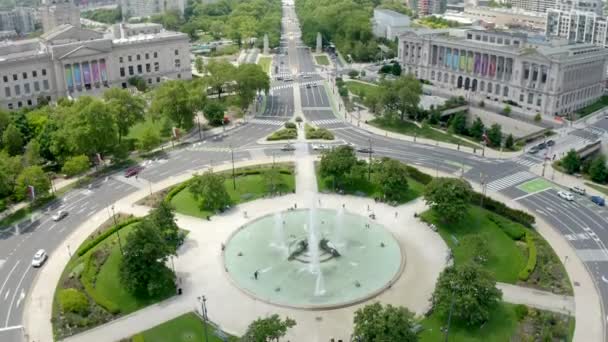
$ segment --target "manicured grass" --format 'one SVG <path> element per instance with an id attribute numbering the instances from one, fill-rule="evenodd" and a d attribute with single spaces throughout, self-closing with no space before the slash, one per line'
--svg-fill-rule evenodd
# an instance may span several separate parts
<path id="1" fill-rule="evenodd" d="M 501 303 L 490 313 L 490 320 L 481 327 L 469 327 L 457 321 L 452 320 L 449 332 L 449 341 L 454 342 L 500 342 L 511 341 L 511 337 L 515 334 L 518 324 L 514 309 L 515 305 L 505 303 Z M 437 313 L 433 313 L 421 322 L 424 329 L 419 336 L 421 342 L 430 342 L 443 341 L 445 337 L 444 333 L 440 329 L 447 326 L 447 319 L 438 315 Z"/>
<path id="2" fill-rule="evenodd" d="M 133 342 L 189 342 L 193 341 L 214 342 L 222 342 L 223 340 L 217 336 L 215 328 L 207 323 L 208 339 L 205 339 L 205 333 L 204 324 L 195 313 L 188 313 L 138 334 L 133 337 Z M 228 341 L 238 341 L 238 339 L 232 336 L 228 336 Z"/>
<path id="3" fill-rule="evenodd" d="M 345 83 L 348 90 L 352 93 L 360 97 L 364 98 L 369 94 L 373 92 L 378 92 L 381 90 L 378 86 L 371 84 L 354 81 L 346 81 Z"/>
<path id="4" fill-rule="evenodd" d="M 129 138 L 139 140 L 147 129 L 152 128 L 156 132 L 157 132 L 160 137 L 164 137 L 161 133 L 164 123 L 164 119 L 160 119 L 153 122 L 151 119 L 147 119 L 144 121 L 138 123 L 131 127 L 127 136 Z"/>
<path id="5" fill-rule="evenodd" d="M 524 183 L 516 187 L 524 192 L 531 193 L 547 189 L 553 187 L 553 184 L 546 180 L 542 178 L 538 178 Z"/>
<path id="6" fill-rule="evenodd" d="M 602 186 L 588 182 L 585 182 L 585 185 L 598 191 L 606 195 L 608 195 L 608 187 Z"/>
<path id="7" fill-rule="evenodd" d="M 237 204 L 257 199 L 263 197 L 268 194 L 268 186 L 263 176 L 259 174 L 240 176 L 236 176 L 236 191 L 234 188 L 232 178 L 230 173 L 225 173 L 225 185 L 233 204 Z M 173 198 L 171 202 L 174 206 L 177 212 L 183 214 L 191 216 L 204 218 L 213 213 L 201 210 L 198 203 L 188 189 L 187 187 L 181 191 Z M 294 191 L 295 187 L 295 179 L 293 174 L 288 175 L 284 174 L 280 174 L 281 179 L 279 189 L 283 193 L 289 193 Z"/>
<path id="8" fill-rule="evenodd" d="M 317 55 L 316 57 L 315 55 L 315 60 L 318 65 L 330 65 L 328 57 L 325 55 Z"/>
<path id="9" fill-rule="evenodd" d="M 271 57 L 260 57 L 258 61 L 258 63 L 261 67 L 264 72 L 268 73 L 270 70 L 271 63 L 272 59 Z"/>
<path id="10" fill-rule="evenodd" d="M 389 131 L 406 135 L 429 139 L 437 141 L 466 146 L 473 148 L 477 146 L 456 137 L 450 134 L 441 132 L 433 129 L 431 127 L 424 125 L 420 127 L 411 122 L 407 121 L 402 122 L 398 121 L 394 122 L 379 118 L 370 121 L 367 123 L 378 128 Z"/>
<path id="11" fill-rule="evenodd" d="M 604 95 L 599 99 L 595 102 L 583 108 L 576 111 L 577 118 L 581 118 L 593 113 L 607 106 L 608 106 L 608 95 Z"/>
<path id="12" fill-rule="evenodd" d="M 459 244 L 465 236 L 473 234 L 482 234 L 486 240 L 489 253 L 488 261 L 482 267 L 493 274 L 497 281 L 515 284 L 518 280 L 518 275 L 525 265 L 528 260 L 520 248 L 504 231 L 493 222 L 488 219 L 489 211 L 473 205 L 466 216 L 461 222 L 448 224 L 441 221 L 435 212 L 431 210 L 425 212 L 421 215 L 425 221 L 434 223 L 438 228 L 440 234 L 444 240 L 453 251 L 454 260 L 456 265 L 461 265 L 472 260 L 475 252 L 465 248 Z"/>

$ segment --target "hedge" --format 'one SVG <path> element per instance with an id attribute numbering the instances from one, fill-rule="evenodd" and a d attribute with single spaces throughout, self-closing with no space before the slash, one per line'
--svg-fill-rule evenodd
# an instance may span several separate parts
<path id="1" fill-rule="evenodd" d="M 276 131 L 269 136 L 267 138 L 268 141 L 295 139 L 297 139 L 297 130 L 295 129 L 290 128 L 287 128 Z"/>
<path id="2" fill-rule="evenodd" d="M 297 129 L 297 127 L 295 123 L 293 122 L 288 122 L 290 121 L 286 122 L 285 121 L 284 127 L 288 129 Z"/>
<path id="3" fill-rule="evenodd" d="M 142 220 L 142 218 L 131 218 L 117 224 L 106 230 L 93 239 L 85 243 L 77 249 L 77 254 L 79 257 L 82 256 L 101 242 L 114 233 L 119 230 L 133 223 L 138 222 Z"/>
<path id="4" fill-rule="evenodd" d="M 483 208 L 521 224 L 529 228 L 536 222 L 534 216 L 520 210 L 514 209 L 509 207 L 503 203 L 495 200 L 489 197 L 473 191 L 471 198 L 471 203 L 478 205 L 481 201 L 483 195 Z"/>
<path id="5" fill-rule="evenodd" d="M 416 168 L 409 165 L 406 165 L 406 169 L 408 173 L 409 177 L 422 184 L 425 185 L 429 184 L 432 181 L 433 177 L 427 174 L 422 172 Z"/>
<path id="6" fill-rule="evenodd" d="M 89 303 L 87 297 L 81 292 L 74 288 L 67 288 L 69 289 L 64 289 L 59 292 L 59 300 L 61 309 L 64 313 L 71 312 L 81 314 L 86 314 L 89 310 Z"/>
<path id="7" fill-rule="evenodd" d="M 165 197 L 164 200 L 165 203 L 170 203 L 175 196 L 189 185 L 189 181 L 185 181 L 185 182 L 179 184 L 173 187 L 168 193 Z"/>
<path id="8" fill-rule="evenodd" d="M 96 276 L 98 271 L 96 265 L 93 265 L 93 261 L 94 259 L 91 254 L 86 256 L 85 267 L 80 279 L 83 286 L 88 295 L 100 306 L 112 314 L 116 314 L 120 313 L 120 308 L 113 302 L 98 293 L 95 289 L 94 282 L 93 280 Z"/>
<path id="9" fill-rule="evenodd" d="M 525 268 L 520 271 L 518 278 L 522 281 L 527 281 L 529 277 L 534 270 L 536 266 L 537 258 L 537 252 L 534 240 L 532 234 L 528 232 L 525 237 L 528 250 L 528 260 Z"/>
<path id="10" fill-rule="evenodd" d="M 489 220 L 494 223 L 506 233 L 511 239 L 516 240 L 521 240 L 526 236 L 526 231 L 522 228 L 514 223 L 503 218 L 497 215 L 491 214 L 487 216 Z"/>

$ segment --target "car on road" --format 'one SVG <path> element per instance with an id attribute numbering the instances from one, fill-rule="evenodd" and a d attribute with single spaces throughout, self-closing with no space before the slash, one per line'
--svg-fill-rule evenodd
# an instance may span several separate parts
<path id="1" fill-rule="evenodd" d="M 41 267 L 45 262 L 48 258 L 48 256 L 45 250 L 43 249 L 39 249 L 35 254 L 32 260 L 32 263 L 31 263 L 33 267 Z"/>
<path id="2" fill-rule="evenodd" d="M 597 196 L 591 196 L 590 198 L 592 202 L 599 206 L 605 206 L 605 199 L 603 197 Z"/>
<path id="3" fill-rule="evenodd" d="M 373 153 L 373 150 L 369 147 L 359 147 L 358 149 L 357 147 L 357 152 L 364 153 Z"/>
<path id="4" fill-rule="evenodd" d="M 127 178 L 138 175 L 143 169 L 143 167 L 139 166 L 133 166 L 135 167 L 131 167 L 126 170 L 124 175 Z"/>
<path id="5" fill-rule="evenodd" d="M 586 194 L 586 190 L 585 189 L 578 186 L 572 186 L 574 187 L 570 187 L 570 191 L 581 195 L 585 195 Z"/>
<path id="6" fill-rule="evenodd" d="M 313 144 L 312 147 L 313 150 L 317 151 L 321 151 L 329 149 L 329 146 L 324 144 Z"/>
<path id="7" fill-rule="evenodd" d="M 530 154 L 535 154 L 539 152 L 541 150 L 537 147 L 539 146 L 534 146 L 530 148 L 527 153 Z"/>
<path id="8" fill-rule="evenodd" d="M 553 140 L 549 140 L 546 142 L 547 146 L 551 147 L 555 145 L 555 141 Z"/>
<path id="9" fill-rule="evenodd" d="M 283 151 L 293 151 L 295 150 L 295 146 L 291 144 L 286 144 L 280 149 Z"/>
<path id="10" fill-rule="evenodd" d="M 67 216 L 68 214 L 68 212 L 64 210 L 59 210 L 56 214 L 52 216 L 52 220 L 56 222 L 61 220 Z"/>
<path id="11" fill-rule="evenodd" d="M 565 191 L 559 191 L 558 194 L 560 197 L 568 201 L 572 201 L 574 200 L 574 196 L 570 193 Z"/>
<path id="12" fill-rule="evenodd" d="M 538 143 L 537 148 L 540 150 L 545 149 L 547 146 L 548 145 L 544 142 L 539 144 Z"/>
<path id="13" fill-rule="evenodd" d="M 310 89 L 311 87 L 310 83 L 309 85 L 308 83 L 306 86 L 307 89 Z"/>
<path id="14" fill-rule="evenodd" d="M 281 76 L 275 78 L 277 79 L 275 80 L 279 81 L 283 80 L 283 77 L 279 77 Z"/>

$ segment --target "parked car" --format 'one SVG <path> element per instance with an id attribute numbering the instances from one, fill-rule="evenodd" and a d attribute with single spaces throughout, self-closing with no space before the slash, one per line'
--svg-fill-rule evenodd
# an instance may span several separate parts
<path id="1" fill-rule="evenodd" d="M 139 166 L 129 167 L 125 172 L 125 177 L 128 178 L 136 175 L 140 173 L 143 169 L 143 167 Z"/>
<path id="2" fill-rule="evenodd" d="M 538 146 L 534 146 L 530 148 L 527 153 L 530 154 L 534 154 L 538 153 L 540 149 L 539 150 Z"/>
<path id="3" fill-rule="evenodd" d="M 572 201 L 574 200 L 574 196 L 570 193 L 565 191 L 559 191 L 558 194 L 560 197 L 568 201 Z"/>
<path id="4" fill-rule="evenodd" d="M 570 187 L 570 191 L 581 195 L 585 195 L 586 194 L 586 190 L 585 189 L 578 186 L 572 186 L 574 187 Z"/>
<path id="5" fill-rule="evenodd" d="M 373 150 L 369 147 L 359 147 L 358 149 L 357 147 L 357 152 L 364 153 L 373 153 Z"/>
<path id="6" fill-rule="evenodd" d="M 317 151 L 321 150 L 319 151 L 325 150 L 329 148 L 327 145 L 323 144 L 313 144 L 312 146 L 313 150 Z"/>
<path id="7" fill-rule="evenodd" d="M 545 143 L 548 144 L 546 145 L 550 147 L 555 145 L 555 141 L 553 140 L 549 140 Z"/>
<path id="8" fill-rule="evenodd" d="M 539 150 L 545 149 L 547 146 L 548 145 L 544 142 L 537 145 L 537 146 Z"/>
<path id="9" fill-rule="evenodd" d="M 58 221 L 62 220 L 64 218 L 68 215 L 68 212 L 63 210 L 59 210 L 56 214 L 52 216 L 53 221 L 57 222 Z"/>
<path id="10" fill-rule="evenodd" d="M 279 81 L 283 80 L 283 77 L 278 76 L 277 78 L 276 76 L 276 80 Z"/>
<path id="11" fill-rule="evenodd" d="M 294 151 L 296 147 L 291 144 L 285 144 L 281 149 L 281 150 L 286 151 Z"/>
<path id="12" fill-rule="evenodd" d="M 45 250 L 41 249 L 40 248 L 35 254 L 32 261 L 32 266 L 35 267 L 40 267 L 44 264 L 48 257 L 48 256 Z"/>
<path id="13" fill-rule="evenodd" d="M 592 202 L 599 206 L 605 206 L 605 199 L 603 197 L 597 196 L 591 196 L 590 198 Z"/>

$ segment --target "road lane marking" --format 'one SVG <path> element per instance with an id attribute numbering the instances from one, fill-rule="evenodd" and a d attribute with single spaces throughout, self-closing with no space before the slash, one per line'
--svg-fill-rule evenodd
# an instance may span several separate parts
<path id="1" fill-rule="evenodd" d="M 21 302 L 25 298 L 26 294 L 24 290 L 25 289 L 22 289 L 17 302 L 16 305 L 16 307 L 19 307 Z"/>
<path id="2" fill-rule="evenodd" d="M 5 302 L 6 301 L 11 291 L 12 290 L 8 289 L 4 297 Z"/>
<path id="3" fill-rule="evenodd" d="M 11 302 L 8 310 L 6 319 L 5 323 L 5 327 L 8 327 L 8 324 L 10 319 L 11 313 L 15 299 L 17 295 L 17 291 L 13 294 Z M 23 274 L 19 282 L 16 287 L 16 289 L 22 288 L 21 287 L 21 285 L 25 277 L 29 272 L 31 269 L 31 267 L 27 267 L 26 271 Z"/>
<path id="4" fill-rule="evenodd" d="M 13 330 L 20 329 L 24 326 L 21 325 L 17 325 L 19 326 L 15 326 L 0 328 L 0 332 L 8 331 Z"/>
<path id="5" fill-rule="evenodd" d="M 11 275 L 19 264 L 20 262 L 20 260 L 18 260 L 15 264 L 11 270 L 8 274 L 5 280 L 0 288 L 0 293 L 2 293 L 3 292 L 6 285 Z"/>

